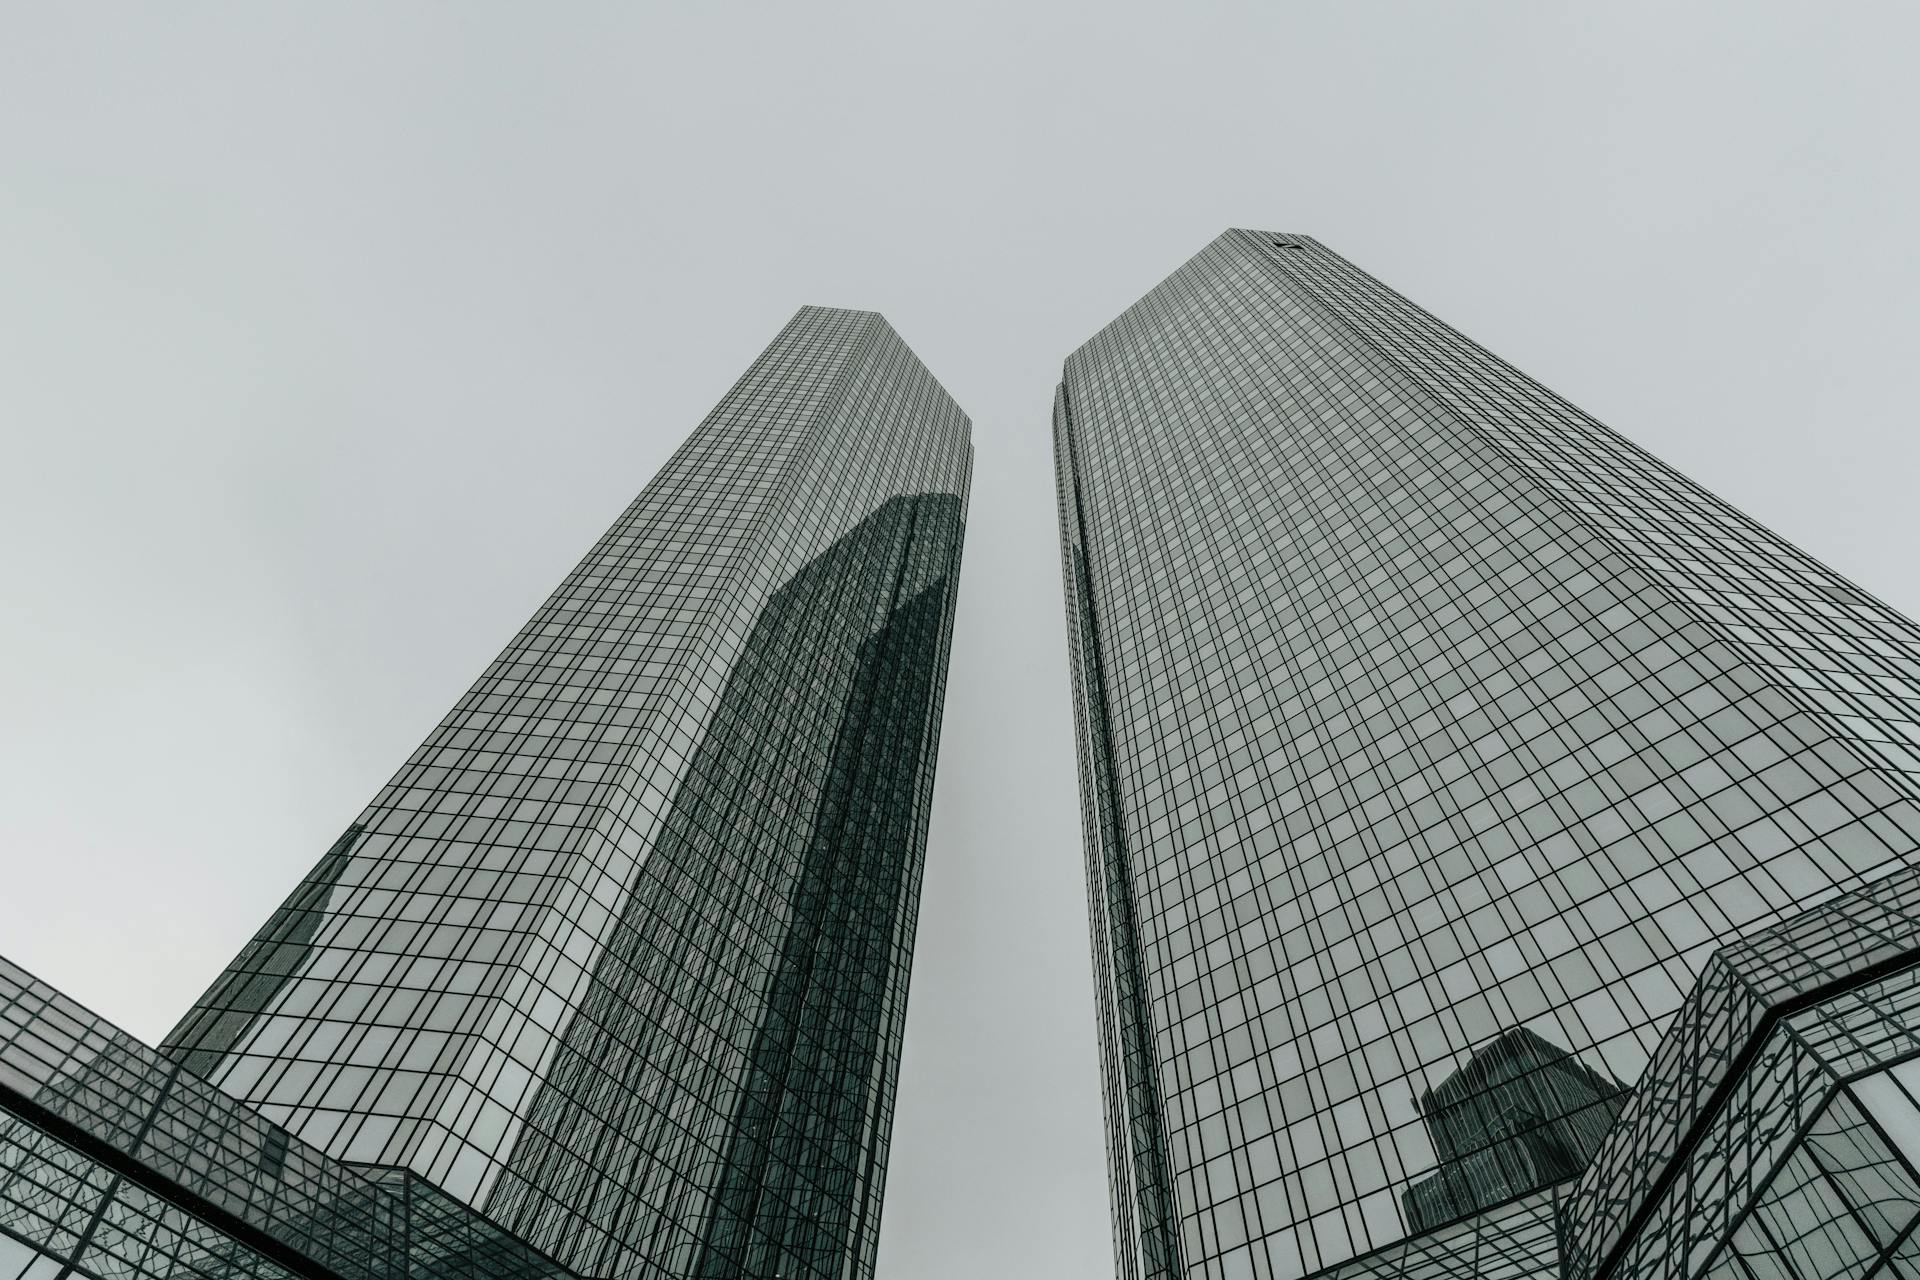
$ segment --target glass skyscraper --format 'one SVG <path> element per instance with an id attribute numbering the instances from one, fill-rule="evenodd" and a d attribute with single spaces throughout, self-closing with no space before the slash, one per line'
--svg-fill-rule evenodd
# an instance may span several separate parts
<path id="1" fill-rule="evenodd" d="M 706 1277 L 872 1276 L 971 466 L 968 419 L 878 314 L 802 308 L 155 1052 L 12 968 L 0 981 L 0 1277 L 212 1275 Z"/>
<path id="2" fill-rule="evenodd" d="M 1920 872 L 1920 629 L 1309 237 L 1239 230 L 1223 234 L 1068 358 L 1053 413 L 1116 1246 L 1122 1278 L 1718 1277 L 1728 1280 L 1920 1275 Z"/>

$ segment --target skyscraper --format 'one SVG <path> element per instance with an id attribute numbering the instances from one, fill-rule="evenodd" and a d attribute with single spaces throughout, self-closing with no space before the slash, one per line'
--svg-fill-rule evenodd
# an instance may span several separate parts
<path id="1" fill-rule="evenodd" d="M 1117 1258 L 1122 1277 L 1812 1277 L 1919 1274 L 1920 1122 L 1903 1058 L 1920 1050 L 1914 964 L 1920 961 L 1920 629 L 1307 236 L 1237 230 L 1226 232 L 1068 357 L 1054 425 Z"/>
<path id="2" fill-rule="evenodd" d="M 420 1204 L 467 1233 L 434 1257 L 495 1258 L 480 1271 L 625 1278 L 872 1275 L 971 465 L 968 420 L 879 315 L 803 308 L 373 800 L 155 1053 L 106 1028 L 76 1057 L 68 1027 L 88 1019 L 21 974 L 10 974 L 9 1092 L 16 1145 L 78 1179 L 46 1178 L 0 1225 L 62 1258 L 105 1245 L 20 1227 L 91 1188 L 76 1150 L 265 1250 L 345 1276 L 406 1276 L 429 1232 Z M 210 1173 L 182 1152 L 221 1145 L 237 1155 Z M 282 1208 L 290 1161 L 311 1193 Z M 125 1216 L 80 1205 L 67 1218 Z"/>

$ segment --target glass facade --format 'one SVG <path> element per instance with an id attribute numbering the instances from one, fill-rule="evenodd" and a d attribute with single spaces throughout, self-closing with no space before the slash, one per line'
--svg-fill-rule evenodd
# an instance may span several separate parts
<path id="1" fill-rule="evenodd" d="M 1634 1277 L 1642 1274 L 1813 1277 L 1831 1256 L 1896 1268 L 1920 1202 L 1896 1211 L 1914 1144 L 1891 1086 L 1839 1082 L 1920 1051 L 1892 989 L 1917 959 L 1903 899 L 1920 827 L 1920 629 L 1307 236 L 1235 230 L 1221 236 L 1067 359 L 1054 426 L 1118 1267 L 1124 1277 Z M 1883 1048 L 1843 1068 L 1787 1031 L 1800 1018 L 1860 1028 L 1873 1009 Z M 1796 1093 L 1778 1078 L 1795 1062 L 1808 1082 Z"/>
<path id="2" fill-rule="evenodd" d="M 802 308 L 154 1053 L 126 1041 L 138 1088 L 109 1107 L 146 1116 L 117 1157 L 89 1122 L 75 1138 L 86 1178 L 147 1177 L 163 1200 L 190 1216 L 203 1192 L 146 1167 L 157 1089 L 221 1100 L 246 1132 L 212 1219 L 291 1252 L 293 1268 L 404 1276 L 428 1219 L 477 1223 L 554 1273 L 604 1277 L 869 1277 L 873 1269 L 971 464 L 968 420 L 882 318 L 872 313 Z M 369 1206 L 348 1266 L 311 1241 L 347 1228 L 273 1217 L 288 1161 L 324 1170 Z M 182 1141 L 223 1142 L 189 1118 L 174 1125 Z M 0 1220 L 0 1228 L 48 1253 L 41 1238 Z M 33 1129 L 41 1148 L 66 1133 Z M 108 1260 L 80 1269 L 120 1275 Z"/>

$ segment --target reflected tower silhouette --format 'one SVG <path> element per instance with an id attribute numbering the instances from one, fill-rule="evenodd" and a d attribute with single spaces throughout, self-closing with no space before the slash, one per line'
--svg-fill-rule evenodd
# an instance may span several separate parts
<path id="1" fill-rule="evenodd" d="M 962 532 L 960 500 L 941 494 L 892 499 L 776 591 L 752 631 L 679 787 L 658 842 L 562 1045 L 493 1204 L 508 1226 L 539 1236 L 552 1187 L 578 1187 L 566 1231 L 587 1274 L 618 1274 L 633 1255 L 659 1256 L 677 1273 L 703 1277 L 840 1275 L 850 1244 L 875 1238 L 917 903 L 944 659 Z M 755 797 L 771 791 L 808 820 L 781 830 L 730 828 L 721 815 L 754 815 Z M 692 1076 L 686 1071 L 688 1022 L 708 1030 L 709 1060 Z M 696 1138 L 677 1162 L 661 1161 L 676 1128 Z M 702 914 L 657 927 L 689 902 Z M 737 854 L 752 839 L 755 857 Z"/>
<path id="2" fill-rule="evenodd" d="M 1511 1028 L 1477 1050 L 1464 1065 L 1415 1100 L 1441 1164 L 1437 1172 L 1408 1186 L 1402 1201 L 1411 1231 L 1423 1231 L 1573 1176 L 1585 1168 L 1627 1101 L 1629 1090 L 1526 1028 Z"/>

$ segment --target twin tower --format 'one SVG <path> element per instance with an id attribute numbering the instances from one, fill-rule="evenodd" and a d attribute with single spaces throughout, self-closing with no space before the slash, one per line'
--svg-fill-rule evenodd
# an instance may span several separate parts
<path id="1" fill-rule="evenodd" d="M 1118 1274 L 1124 1279 L 1816 1280 L 1920 1275 L 1920 631 L 1911 623 L 1306 236 L 1227 232 L 1069 357 L 1052 416 Z M 877 314 L 803 308 L 364 810 L 156 1051 L 0 961 L 0 1280 L 715 1278 L 863 1280 L 873 1275 L 972 456 L 967 417 Z"/>

